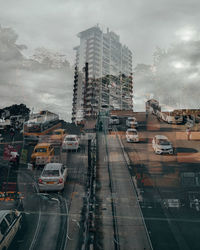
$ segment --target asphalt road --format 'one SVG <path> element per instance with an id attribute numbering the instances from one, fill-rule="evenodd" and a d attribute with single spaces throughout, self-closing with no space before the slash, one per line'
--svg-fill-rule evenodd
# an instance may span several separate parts
<path id="1" fill-rule="evenodd" d="M 80 229 L 80 223 L 83 198 L 85 194 L 84 191 L 87 161 L 87 142 L 82 142 L 81 149 L 77 152 L 63 152 L 61 156 L 68 168 L 68 175 L 64 190 L 58 193 L 54 192 L 42 194 L 38 192 L 37 181 L 42 169 L 28 170 L 27 168 L 27 164 L 21 164 L 18 168 L 8 168 L 8 161 L 3 159 L 4 144 L 0 144 L 0 155 L 1 159 L 0 170 L 1 175 L 0 183 L 2 189 L 3 183 L 17 182 L 17 191 L 23 193 L 24 197 L 22 201 L 23 205 L 23 211 L 24 218 L 22 228 L 13 241 L 9 249 L 9 250 L 26 249 L 32 250 L 37 249 L 59 250 L 62 249 L 79 249 L 80 239 L 79 240 Z M 23 145 L 21 135 L 16 134 L 14 145 L 21 151 Z M 30 156 L 33 150 L 33 146 L 26 146 L 27 151 L 27 163 L 30 161 Z M 56 147 L 56 155 L 60 154 L 61 150 Z M 6 143 L 10 143 L 9 136 L 5 138 Z M 16 208 L 16 206 L 13 202 L 12 208 Z"/>
<path id="2" fill-rule="evenodd" d="M 200 249 L 200 242 L 198 238 L 200 224 L 199 199 L 200 190 L 199 179 L 200 147 L 199 142 L 196 136 L 198 132 L 192 134 L 192 138 L 188 142 L 184 125 L 171 125 L 159 120 L 151 114 L 147 119 L 144 113 L 136 113 L 135 116 L 139 122 L 139 126 L 138 130 L 140 139 L 140 143 L 127 143 L 125 137 L 125 131 L 126 129 L 124 119 L 118 129 L 118 133 L 121 137 L 126 151 L 131 161 L 132 173 L 138 189 L 139 197 L 143 213 L 153 245 L 153 249 Z M 152 138 L 157 134 L 166 135 L 173 144 L 175 151 L 175 155 L 156 155 L 152 148 Z M 196 198 L 196 204 L 194 201 Z"/>

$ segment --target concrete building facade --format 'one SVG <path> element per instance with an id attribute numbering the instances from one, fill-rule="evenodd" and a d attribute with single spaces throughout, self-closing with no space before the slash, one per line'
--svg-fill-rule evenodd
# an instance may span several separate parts
<path id="1" fill-rule="evenodd" d="M 99 111 L 106 109 L 112 110 L 113 109 L 122 109 L 129 110 L 133 108 L 132 99 L 133 86 L 132 75 L 132 53 L 127 46 L 121 44 L 119 36 L 108 29 L 105 34 L 98 26 L 95 26 L 79 33 L 78 36 L 80 39 L 80 45 L 74 48 L 76 52 L 75 66 L 74 91 L 72 117 L 72 121 L 77 121 L 84 119 L 95 118 L 98 114 Z"/>

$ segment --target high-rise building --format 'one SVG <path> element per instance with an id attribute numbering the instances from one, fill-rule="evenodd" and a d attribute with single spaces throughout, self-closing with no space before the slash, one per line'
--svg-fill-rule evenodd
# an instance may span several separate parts
<path id="1" fill-rule="evenodd" d="M 105 34 L 98 26 L 95 26 L 79 33 L 78 36 L 80 39 L 80 45 L 74 48 L 76 52 L 75 68 L 74 91 L 72 121 L 78 121 L 83 119 L 94 118 L 97 116 L 98 112 L 104 109 L 121 109 L 130 110 L 133 108 L 132 99 L 133 84 L 132 77 L 132 53 L 127 46 L 121 44 L 119 36 L 108 29 Z"/>

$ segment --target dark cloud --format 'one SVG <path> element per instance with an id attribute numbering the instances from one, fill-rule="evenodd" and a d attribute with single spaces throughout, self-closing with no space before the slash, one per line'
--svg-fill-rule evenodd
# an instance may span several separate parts
<path id="1" fill-rule="evenodd" d="M 10 28 L 0 28 L 0 89 L 1 107 L 15 103 L 26 103 L 30 108 L 35 107 L 35 109 L 50 109 L 50 110 L 60 114 L 60 116 L 66 120 L 70 120 L 71 114 L 72 93 L 73 79 L 73 75 L 68 63 L 64 60 L 60 60 L 61 56 L 57 53 L 53 53 L 45 49 L 45 54 L 39 55 L 38 51 L 34 59 L 29 59 L 24 57 L 21 50 L 26 47 L 22 45 L 17 45 L 17 34 Z M 41 62 L 37 61 L 37 58 L 43 58 Z"/>
<path id="2" fill-rule="evenodd" d="M 154 54 L 155 66 L 142 65 L 138 65 L 135 69 L 135 81 L 136 103 L 136 109 L 143 109 L 145 100 L 148 95 L 157 99 L 162 103 L 164 109 L 164 106 L 174 108 L 199 108 L 199 98 L 200 90 L 199 92 L 200 72 L 200 58 L 199 54 L 200 48 L 200 41 L 194 41 L 192 40 L 188 41 L 177 43 L 171 46 L 168 50 L 164 50 L 157 48 Z"/>
<path id="3" fill-rule="evenodd" d="M 122 42 L 127 45 L 132 50 L 134 67 L 139 63 L 152 64 L 153 60 L 152 56 L 156 46 L 159 46 L 168 51 L 157 68 L 157 78 L 147 69 L 147 75 L 141 75 L 139 68 L 135 79 L 135 108 L 139 109 L 144 107 L 144 103 L 141 98 L 145 99 L 146 93 L 152 93 L 160 98 L 166 103 L 178 102 L 175 96 L 179 96 L 179 103 L 184 104 L 188 93 L 197 95 L 198 91 L 197 87 L 199 82 L 199 34 L 198 30 L 200 17 L 200 2 L 197 0 L 142 0 L 138 1 L 134 0 L 103 0 L 99 1 L 95 0 L 72 0 L 64 1 L 50 0 L 36 1 L 19 0 L 15 3 L 11 0 L 4 1 L 0 0 L 1 5 L 0 12 L 0 22 L 5 26 L 9 26 L 15 29 L 19 36 L 18 41 L 16 35 L 10 34 L 12 39 L 28 46 L 28 49 L 23 51 L 23 54 L 32 55 L 35 48 L 42 47 L 65 53 L 73 65 L 74 55 L 73 47 L 77 45 L 79 41 L 75 34 L 98 23 L 105 31 L 107 27 L 119 34 Z M 15 92 L 11 98 L 17 100 L 18 92 L 17 86 L 24 86 L 24 96 L 32 95 L 38 91 L 37 88 L 41 88 L 40 92 L 44 94 L 46 93 L 45 100 L 49 99 L 49 102 L 53 102 L 56 95 L 60 97 L 56 99 L 59 103 L 62 97 L 65 104 L 65 96 L 71 98 L 73 77 L 71 72 L 66 74 L 59 70 L 42 67 L 37 62 L 29 60 L 19 63 L 22 53 L 23 46 L 16 45 L 5 55 L 7 59 L 12 58 L 12 62 L 0 62 L 1 84 L 6 89 L 12 85 Z M 188 105 L 195 106 L 198 101 L 195 97 L 187 100 Z M 41 94 L 35 94 L 35 100 L 44 106 L 44 100 L 41 103 Z M 71 99 L 67 100 L 65 106 L 69 111 L 71 108 Z M 66 83 L 66 92 L 62 95 L 58 86 L 61 90 Z M 3 101 L 9 101 L 4 96 Z M 28 101 L 33 97 L 27 97 Z M 5 92 L 5 96 L 9 93 Z"/>

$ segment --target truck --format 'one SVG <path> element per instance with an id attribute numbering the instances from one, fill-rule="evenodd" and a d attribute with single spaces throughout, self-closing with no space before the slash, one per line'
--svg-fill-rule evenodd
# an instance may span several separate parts
<path id="1" fill-rule="evenodd" d="M 161 111 L 161 106 L 160 106 L 158 101 L 154 99 L 151 99 L 147 101 L 146 104 L 146 113 L 148 114 L 153 113 L 151 114 L 157 115 L 155 114 L 159 111 Z"/>
<path id="2" fill-rule="evenodd" d="M 156 112 L 156 116 L 160 119 L 166 122 L 166 123 L 173 124 L 182 124 L 183 122 L 183 115 L 177 113 L 173 111 L 171 112 L 165 112 L 161 111 L 163 112 L 157 110 Z"/>

